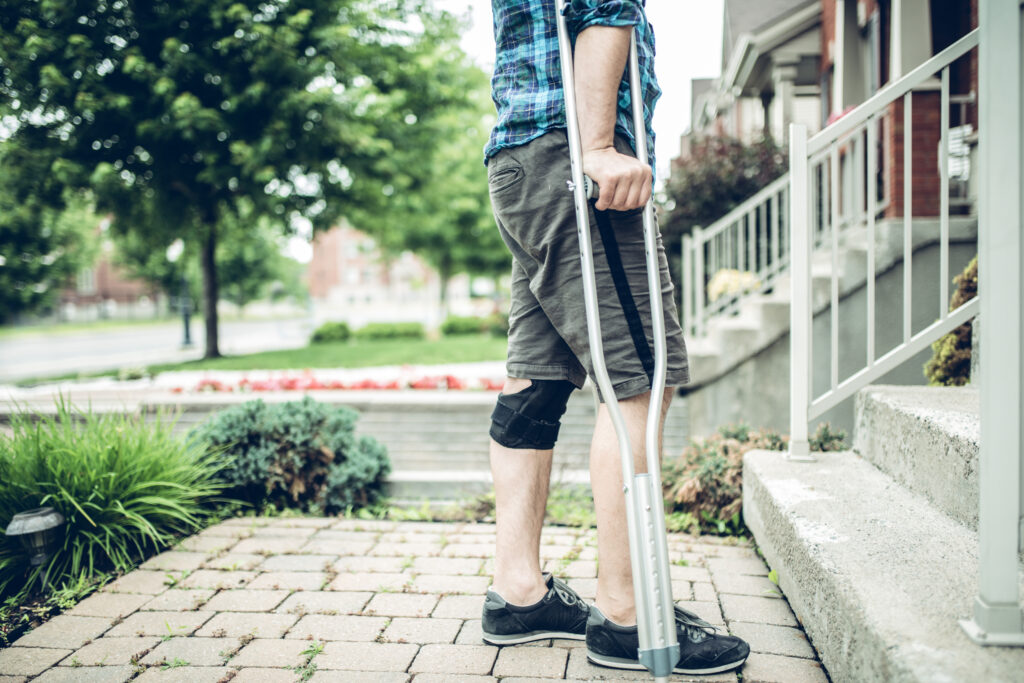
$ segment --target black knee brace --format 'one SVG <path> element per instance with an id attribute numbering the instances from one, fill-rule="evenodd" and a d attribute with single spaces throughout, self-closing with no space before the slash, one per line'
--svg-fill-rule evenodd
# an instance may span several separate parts
<path id="1" fill-rule="evenodd" d="M 560 419 L 565 412 L 568 399 L 575 386 L 567 380 L 532 380 L 531 386 L 514 394 L 499 394 L 496 406 L 492 414 L 492 425 L 489 434 L 496 442 L 508 448 L 546 450 L 554 447 L 560 426 Z"/>

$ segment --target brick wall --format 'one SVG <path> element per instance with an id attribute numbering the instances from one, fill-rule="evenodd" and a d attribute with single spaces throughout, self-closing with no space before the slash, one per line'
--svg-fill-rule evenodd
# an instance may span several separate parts
<path id="1" fill-rule="evenodd" d="M 940 92 L 918 92 L 913 95 L 912 108 L 912 213 L 913 217 L 938 216 L 940 205 L 938 151 L 940 124 Z M 889 171 L 885 174 L 886 192 L 891 201 L 886 211 L 886 217 L 903 217 L 904 195 L 904 107 L 902 98 L 890 105 L 889 123 L 886 127 L 885 156 L 885 167 Z"/>

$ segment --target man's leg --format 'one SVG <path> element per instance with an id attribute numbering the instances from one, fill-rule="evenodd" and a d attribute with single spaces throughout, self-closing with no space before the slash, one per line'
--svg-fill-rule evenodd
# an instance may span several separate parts
<path id="1" fill-rule="evenodd" d="M 490 462 L 495 491 L 496 521 L 497 532 L 494 576 L 492 589 L 510 603 L 516 605 L 531 605 L 540 600 L 548 590 L 542 577 L 539 556 L 539 547 L 548 494 L 553 450 L 515 449 L 504 447 L 492 439 L 490 443 Z M 502 391 L 505 395 L 517 393 L 531 386 L 531 380 L 508 378 Z"/>
<path id="2" fill-rule="evenodd" d="M 622 469 L 617 437 L 606 406 L 603 402 L 599 408 L 590 455 L 591 484 L 594 498 L 597 522 L 599 569 L 596 604 L 605 617 L 619 625 L 630 626 L 636 623 L 635 601 L 630 560 L 625 498 L 623 491 Z M 636 473 L 646 472 L 645 433 L 650 392 L 619 402 L 629 432 Z M 665 391 L 662 407 L 661 428 L 673 394 L 671 387 Z"/>

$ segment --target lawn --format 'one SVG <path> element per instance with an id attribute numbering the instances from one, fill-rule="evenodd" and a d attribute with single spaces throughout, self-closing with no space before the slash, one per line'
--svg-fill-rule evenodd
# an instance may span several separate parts
<path id="1" fill-rule="evenodd" d="M 353 368 L 409 364 L 422 365 L 505 360 L 507 339 L 488 335 L 447 336 L 434 340 L 381 340 L 318 344 L 299 349 L 273 351 L 172 364 L 153 365 L 149 369 L 151 373 L 184 370 L 270 370 L 320 368 Z"/>

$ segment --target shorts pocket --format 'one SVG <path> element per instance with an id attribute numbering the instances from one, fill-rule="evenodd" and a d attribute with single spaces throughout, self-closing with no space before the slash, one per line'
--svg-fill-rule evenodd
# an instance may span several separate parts
<path id="1" fill-rule="evenodd" d="M 491 194 L 495 194 L 500 193 L 513 187 L 521 182 L 525 176 L 522 166 L 516 162 L 504 164 L 492 170 L 488 175 L 489 190 Z"/>

